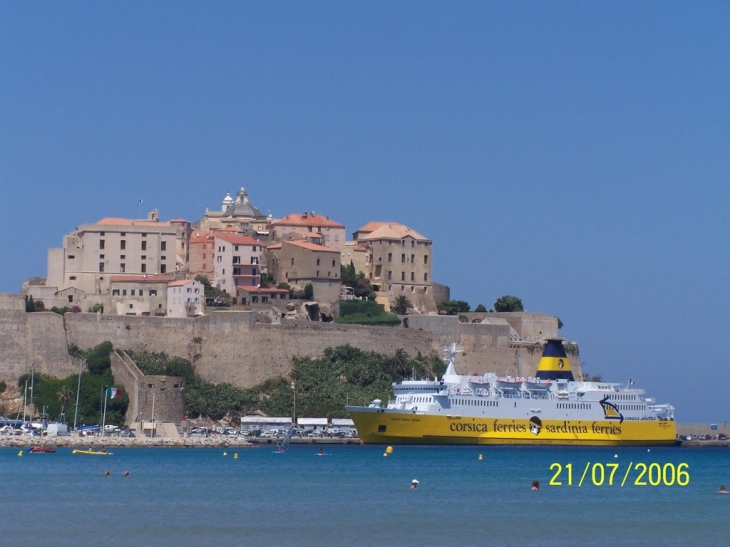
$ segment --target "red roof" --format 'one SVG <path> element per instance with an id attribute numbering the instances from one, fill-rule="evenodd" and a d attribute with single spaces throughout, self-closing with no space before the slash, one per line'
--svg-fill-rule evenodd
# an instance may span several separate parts
<path id="1" fill-rule="evenodd" d="M 329 252 L 333 253 L 340 254 L 340 251 L 329 248 L 306 241 L 286 241 L 282 243 L 284 243 L 306 249 L 311 251 L 324 252 Z"/>
<path id="2" fill-rule="evenodd" d="M 345 229 L 344 225 L 334 221 L 325 216 L 312 213 L 306 212 L 301 214 L 297 213 L 290 214 L 283 218 L 271 223 L 271 227 L 282 226 L 316 226 L 336 228 L 340 228 Z"/>

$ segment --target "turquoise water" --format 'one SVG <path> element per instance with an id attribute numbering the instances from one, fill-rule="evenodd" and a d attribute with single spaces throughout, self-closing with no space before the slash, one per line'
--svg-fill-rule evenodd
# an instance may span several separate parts
<path id="1" fill-rule="evenodd" d="M 479 447 L 395 447 L 392 454 L 384 458 L 384 446 L 328 446 L 329 456 L 319 457 L 315 446 L 294 444 L 288 454 L 274 454 L 270 447 L 232 450 L 225 457 L 222 449 L 116 449 L 111 457 L 72 455 L 71 449 L 61 449 L 55 454 L 26 454 L 18 458 L 18 449 L 0 449 L 0 471 L 2 482 L 0 544 L 23 546 L 81 546 L 94 542 L 108 546 L 198 545 L 237 546 L 289 545 L 294 546 L 467 546 L 664 545 L 723 546 L 730 543 L 730 496 L 715 495 L 720 483 L 730 484 L 729 450 L 725 449 L 660 448 L 646 449 L 595 449 Z M 659 464 L 643 477 L 647 486 L 634 486 L 638 473 L 632 470 L 623 487 L 619 486 L 630 463 Z M 688 486 L 649 485 L 671 479 L 680 463 L 687 464 Z M 561 486 L 550 486 L 554 462 L 562 465 Z M 613 486 L 608 486 L 610 463 L 618 463 Z M 572 486 L 567 486 L 566 464 L 573 464 Z M 531 480 L 540 480 L 541 488 L 536 492 L 530 489 Z M 413 478 L 421 481 L 416 491 L 409 488 Z M 601 467 L 605 473 L 603 486 L 592 485 L 600 480 Z M 582 487 L 577 484 L 590 461 Z M 668 473 L 662 479 L 656 470 Z"/>

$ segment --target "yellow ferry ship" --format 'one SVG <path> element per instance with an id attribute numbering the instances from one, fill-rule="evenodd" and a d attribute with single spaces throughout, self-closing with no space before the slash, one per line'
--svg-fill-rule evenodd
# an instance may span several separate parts
<path id="1" fill-rule="evenodd" d="M 494 372 L 478 376 L 458 375 L 453 364 L 459 351 L 455 343 L 448 347 L 448 366 L 441 380 L 406 380 L 393 384 L 394 397 L 385 407 L 377 398 L 367 406 L 346 406 L 363 443 L 404 444 L 557 444 L 566 445 L 671 445 L 677 443 L 673 406 L 666 404 L 656 404 L 654 400 L 646 397 L 644 390 L 615 383 L 576 381 L 573 376 L 562 340 L 547 340 L 535 378 L 498 377 Z"/>

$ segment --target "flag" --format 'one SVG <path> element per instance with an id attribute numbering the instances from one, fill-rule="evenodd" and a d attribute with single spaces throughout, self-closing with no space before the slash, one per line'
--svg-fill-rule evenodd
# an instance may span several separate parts
<path id="1" fill-rule="evenodd" d="M 116 399 L 121 398 L 123 392 L 122 389 L 112 387 L 108 387 L 106 393 L 106 398 L 109 399 Z"/>
<path id="2" fill-rule="evenodd" d="M 631 377 L 630 379 L 629 377 L 629 381 L 628 384 L 632 386 L 635 386 L 636 384 Z"/>

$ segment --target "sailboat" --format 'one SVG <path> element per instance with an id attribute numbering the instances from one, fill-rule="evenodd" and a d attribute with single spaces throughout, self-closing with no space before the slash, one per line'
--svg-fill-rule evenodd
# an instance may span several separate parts
<path id="1" fill-rule="evenodd" d="M 293 436 L 294 432 L 293 428 L 289 428 L 285 436 L 281 442 L 276 444 L 277 448 L 276 453 L 286 453 L 289 449 L 291 439 Z"/>

